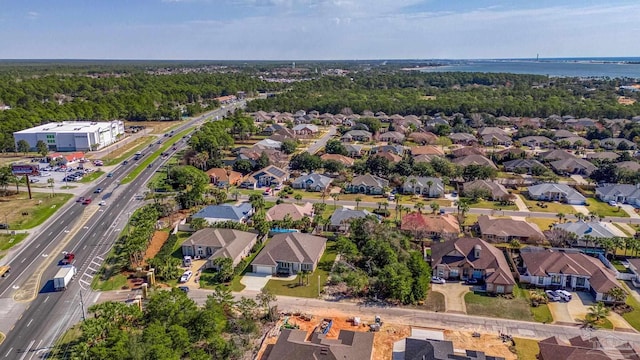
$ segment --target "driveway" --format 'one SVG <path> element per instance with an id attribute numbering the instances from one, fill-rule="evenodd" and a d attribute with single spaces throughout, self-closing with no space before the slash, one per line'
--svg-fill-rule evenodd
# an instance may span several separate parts
<path id="1" fill-rule="evenodd" d="M 239 282 L 247 287 L 244 289 L 250 291 L 255 291 L 259 292 L 264 288 L 272 276 L 271 275 L 254 273 L 246 273 Z"/>
<path id="2" fill-rule="evenodd" d="M 564 302 L 549 302 L 548 307 L 552 315 L 555 324 L 573 324 L 577 323 L 569 311 L 568 303 Z"/>
<path id="3" fill-rule="evenodd" d="M 471 286 L 463 284 L 462 282 L 448 282 L 445 284 L 432 284 L 432 290 L 443 294 L 445 299 L 445 311 L 448 313 L 453 313 L 466 314 L 466 307 L 464 299 L 465 294 L 471 290 Z"/>

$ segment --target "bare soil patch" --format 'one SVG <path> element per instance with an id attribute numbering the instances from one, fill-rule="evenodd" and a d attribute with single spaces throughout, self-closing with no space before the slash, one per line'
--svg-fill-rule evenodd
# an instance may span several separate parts
<path id="1" fill-rule="evenodd" d="M 619 104 L 624 105 L 632 105 L 637 101 L 634 99 L 623 96 L 620 96 L 617 101 L 618 101 Z"/>
<path id="2" fill-rule="evenodd" d="M 159 252 L 161 248 L 169 237 L 169 233 L 164 231 L 155 231 L 150 244 L 145 253 L 144 259 L 150 259 L 154 257 Z"/>
<path id="3" fill-rule="evenodd" d="M 491 334 L 481 333 L 479 337 L 473 337 L 473 333 L 469 332 L 445 330 L 444 335 L 445 339 L 453 342 L 454 349 L 466 349 L 483 351 L 487 355 L 503 357 L 508 360 L 516 360 L 517 358 L 515 354 L 510 351 L 509 347 L 512 343 L 510 342 L 503 343 L 498 334 Z"/>

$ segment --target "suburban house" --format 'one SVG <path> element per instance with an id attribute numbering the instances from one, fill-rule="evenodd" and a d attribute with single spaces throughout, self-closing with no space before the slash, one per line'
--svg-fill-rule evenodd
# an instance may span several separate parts
<path id="1" fill-rule="evenodd" d="M 554 201 L 565 202 L 571 205 L 582 205 L 586 204 L 586 198 L 576 190 L 565 184 L 548 183 L 539 184 L 528 187 L 528 192 L 531 199 L 543 201 Z"/>
<path id="2" fill-rule="evenodd" d="M 344 330 L 340 330 L 337 339 L 327 339 L 326 335 L 314 332 L 310 336 L 306 331 L 295 329 L 282 329 L 277 341 L 267 353 L 265 360 L 300 359 L 324 359 L 328 360 L 337 359 L 364 360 L 372 360 L 373 356 L 374 333 L 368 332 Z"/>
<path id="3" fill-rule="evenodd" d="M 507 294 L 512 293 L 515 281 L 506 259 L 501 251 L 481 239 L 465 237 L 431 244 L 432 254 L 431 264 L 434 276 L 450 279 L 477 279 L 485 282 L 485 288 L 488 293 Z"/>
<path id="4" fill-rule="evenodd" d="M 325 249 L 327 240 L 326 238 L 298 232 L 276 234 L 255 258 L 251 264 L 254 273 L 267 274 L 271 275 L 275 274 L 292 275 L 302 271 L 314 272 Z"/>
<path id="5" fill-rule="evenodd" d="M 564 223 L 554 225 L 554 228 L 564 230 L 575 235 L 576 239 L 571 242 L 571 247 L 580 250 L 585 253 L 604 253 L 605 251 L 596 239 L 619 237 L 627 237 L 617 229 L 613 224 L 604 222 L 592 221 L 587 222 L 582 220 L 579 220 L 574 222 L 569 221 Z"/>
<path id="6" fill-rule="evenodd" d="M 273 165 L 269 165 L 269 166 L 257 171 L 249 176 L 254 179 L 258 187 L 259 186 L 275 186 L 280 185 L 288 179 L 289 175 L 287 171 Z"/>
<path id="7" fill-rule="evenodd" d="M 233 263 L 233 267 L 237 266 L 243 258 L 247 257 L 258 240 L 258 234 L 252 232 L 248 232 L 231 229 L 213 228 L 204 228 L 196 232 L 183 242 L 181 247 L 183 256 L 190 256 L 194 258 L 207 258 L 205 268 L 214 268 L 213 260 L 219 258 L 230 258 Z"/>
<path id="8" fill-rule="evenodd" d="M 618 149 L 623 150 L 632 150 L 636 148 L 636 144 L 633 142 L 623 138 L 608 138 L 600 140 L 600 146 L 608 150 Z"/>
<path id="9" fill-rule="evenodd" d="M 364 218 L 368 216 L 374 217 L 379 220 L 379 216 L 375 215 L 370 212 L 366 210 L 358 210 L 346 208 L 342 207 L 343 208 L 336 209 L 330 218 L 329 231 L 348 232 L 350 225 L 351 220 L 358 218 Z"/>
<path id="10" fill-rule="evenodd" d="M 570 158 L 562 160 L 558 160 L 550 162 L 550 165 L 555 172 L 559 174 L 570 174 L 589 175 L 597 169 L 592 163 L 586 160 L 578 158 Z"/>
<path id="11" fill-rule="evenodd" d="M 481 136 L 483 146 L 493 146 L 497 145 L 506 146 L 510 146 L 512 145 L 512 141 L 511 137 L 507 135 L 497 134 L 489 134 Z"/>
<path id="12" fill-rule="evenodd" d="M 509 218 L 492 218 L 486 215 L 479 215 L 477 222 L 477 228 L 483 240 L 492 243 L 508 243 L 513 240 L 517 240 L 522 243 L 540 244 L 546 240 L 544 235 L 537 225 L 521 220 L 516 220 Z"/>
<path id="13" fill-rule="evenodd" d="M 449 137 L 455 145 L 456 144 L 470 145 L 478 142 L 477 138 L 471 134 L 467 133 L 453 133 L 449 135 Z"/>
<path id="14" fill-rule="evenodd" d="M 617 203 L 625 203 L 633 205 L 640 206 L 640 184 L 633 185 L 629 184 L 613 184 L 596 187 L 595 191 L 596 197 L 605 202 L 614 201 Z"/>
<path id="15" fill-rule="evenodd" d="M 587 139 L 579 136 L 573 136 L 571 137 L 564 138 L 560 140 L 559 140 L 557 144 L 568 143 L 572 148 L 584 147 L 588 146 L 592 143 Z"/>
<path id="16" fill-rule="evenodd" d="M 355 141 L 368 142 L 372 140 L 372 136 L 371 132 L 364 130 L 351 130 L 347 132 L 341 137 L 341 142 L 350 142 Z"/>
<path id="17" fill-rule="evenodd" d="M 418 155 L 413 157 L 414 164 L 415 163 L 425 162 L 430 163 L 434 160 L 433 159 L 440 157 L 437 155 L 428 155 L 424 154 L 422 155 Z"/>
<path id="18" fill-rule="evenodd" d="M 433 133 L 429 132 L 413 132 L 408 135 L 409 139 L 418 144 L 434 144 L 438 141 L 438 136 Z"/>
<path id="19" fill-rule="evenodd" d="M 444 156 L 444 151 L 438 147 L 433 145 L 425 145 L 421 146 L 417 146 L 410 148 L 411 156 L 426 155 L 431 155 Z"/>
<path id="20" fill-rule="evenodd" d="M 497 169 L 496 165 L 489 159 L 484 156 L 480 155 L 470 155 L 454 159 L 453 162 L 461 166 L 465 167 L 471 165 L 478 165 L 491 167 Z"/>
<path id="21" fill-rule="evenodd" d="M 277 150 L 281 148 L 282 144 L 282 142 L 266 138 L 254 144 L 254 147 L 257 147 L 265 149 L 273 149 Z"/>
<path id="22" fill-rule="evenodd" d="M 610 344 L 601 342 L 599 338 L 594 336 L 589 336 L 586 340 L 579 336 L 571 338 L 566 342 L 554 336 L 546 339 L 541 340 L 538 344 L 539 349 L 538 360 L 545 360 L 569 359 L 582 360 L 599 360 L 640 359 L 640 355 L 630 343 L 623 343 L 613 346 Z"/>
<path id="23" fill-rule="evenodd" d="M 391 143 L 401 143 L 404 141 L 405 137 L 406 136 L 402 133 L 397 131 L 389 131 L 384 133 L 379 136 L 379 140 Z"/>
<path id="24" fill-rule="evenodd" d="M 436 214 L 425 214 L 418 212 L 414 212 L 405 215 L 402 217 L 401 226 L 401 230 L 416 234 L 416 233 L 420 234 L 424 237 L 439 238 L 444 238 L 446 239 L 456 237 L 460 234 L 460 226 L 457 218 L 452 214 L 444 214 L 440 215 Z"/>
<path id="25" fill-rule="evenodd" d="M 590 153 L 586 154 L 586 159 L 591 161 L 596 160 L 602 160 L 613 161 L 617 160 L 620 156 L 620 155 L 614 152 L 608 151 L 604 151 L 602 152 L 598 152 Z"/>
<path id="26" fill-rule="evenodd" d="M 204 208 L 193 215 L 192 218 L 202 218 L 209 223 L 222 222 L 227 221 L 240 222 L 244 223 L 253 213 L 253 209 L 251 203 L 245 202 L 238 205 L 232 204 L 212 205 Z"/>
<path id="27" fill-rule="evenodd" d="M 454 349 L 453 342 L 442 339 L 433 339 L 422 337 L 414 337 L 412 333 L 412 336 L 398 341 L 394 343 L 392 360 L 397 360 L 462 360 L 505 360 L 501 357 L 486 355 L 483 351 Z"/>
<path id="28" fill-rule="evenodd" d="M 521 250 L 521 256 L 523 263 L 523 267 L 520 273 L 520 281 L 544 288 L 579 290 L 589 291 L 594 296 L 596 301 L 609 302 L 613 300 L 607 293 L 612 289 L 620 287 L 614 272 L 606 267 L 600 260 L 573 249 L 547 249 L 532 247 L 526 247 Z"/>
<path id="29" fill-rule="evenodd" d="M 350 183 L 345 186 L 345 191 L 349 193 L 358 193 L 365 194 L 380 195 L 384 193 L 384 188 L 389 186 L 389 181 L 375 175 L 369 174 L 365 174 L 354 178 Z"/>
<path id="30" fill-rule="evenodd" d="M 484 156 L 486 153 L 484 148 L 475 146 L 464 146 L 459 148 L 451 150 L 451 154 L 456 158 L 459 158 L 471 155 L 479 155 Z"/>
<path id="31" fill-rule="evenodd" d="M 484 127 L 478 130 L 478 135 L 482 137 L 482 136 L 498 134 L 499 135 L 508 135 L 508 133 L 504 130 L 500 128 L 496 127 Z"/>
<path id="32" fill-rule="evenodd" d="M 625 170 L 635 172 L 640 171 L 640 163 L 639 163 L 635 161 L 623 161 L 615 164 L 616 167 L 621 170 Z"/>
<path id="33" fill-rule="evenodd" d="M 349 157 L 361 157 L 363 154 L 363 147 L 362 145 L 352 144 L 345 144 L 344 146 L 346 150 Z"/>
<path id="34" fill-rule="evenodd" d="M 332 178 L 316 173 L 313 173 L 296 178 L 292 183 L 292 187 L 295 189 L 304 189 L 308 191 L 321 192 L 327 189 L 330 185 L 333 180 Z"/>
<path id="35" fill-rule="evenodd" d="M 514 172 L 530 174 L 532 169 L 535 168 L 548 169 L 542 163 L 537 160 L 531 159 L 514 159 L 516 160 L 507 161 L 503 163 L 506 172 Z"/>
<path id="36" fill-rule="evenodd" d="M 389 152 L 378 152 L 374 154 L 373 155 L 373 156 L 380 157 L 387 159 L 391 164 L 395 164 L 403 160 L 402 156 L 395 154 L 397 153 Z"/>
<path id="37" fill-rule="evenodd" d="M 355 161 L 353 158 L 338 154 L 322 154 L 321 159 L 325 162 L 330 160 L 332 161 L 336 161 L 340 163 L 346 167 L 352 167 Z"/>
<path id="38" fill-rule="evenodd" d="M 404 146 L 395 144 L 386 144 L 388 145 L 383 145 L 372 147 L 370 151 L 371 154 L 382 153 L 388 152 L 391 153 L 401 156 L 405 154 L 405 152 L 406 148 Z"/>
<path id="39" fill-rule="evenodd" d="M 301 124 L 294 126 L 292 129 L 296 135 L 305 136 L 309 136 L 318 133 L 319 129 L 316 125 L 310 124 Z"/>
<path id="40" fill-rule="evenodd" d="M 518 140 L 522 145 L 532 147 L 537 147 L 546 148 L 556 143 L 552 140 L 544 136 L 528 136 L 518 139 Z"/>
<path id="41" fill-rule="evenodd" d="M 229 186 L 233 186 L 237 185 L 241 182 L 242 178 L 242 174 L 236 171 L 220 168 L 212 168 L 206 172 L 209 177 L 212 184 L 222 187 L 229 185 Z"/>
<path id="42" fill-rule="evenodd" d="M 408 176 L 402 186 L 402 191 L 403 193 L 424 195 L 431 198 L 438 198 L 444 195 L 444 186 L 443 182 L 439 178 L 431 177 L 426 177 Z"/>
<path id="43" fill-rule="evenodd" d="M 576 134 L 570 131 L 562 129 L 558 130 L 557 129 L 554 133 L 554 139 L 559 139 L 571 137 L 576 136 Z"/>
<path id="44" fill-rule="evenodd" d="M 564 160 L 573 158 L 577 158 L 572 154 L 570 153 L 565 150 L 559 149 L 554 149 L 556 150 L 546 151 L 548 152 L 543 152 L 538 155 L 541 160 L 548 161 Z"/>
<path id="45" fill-rule="evenodd" d="M 491 194 L 490 198 L 485 200 L 500 201 L 506 201 L 513 198 L 515 195 L 510 194 L 506 188 L 503 185 L 493 181 L 487 180 L 477 180 L 469 182 L 463 184 L 463 193 L 467 194 L 476 189 L 481 189 L 486 191 Z"/>
<path id="46" fill-rule="evenodd" d="M 285 203 L 277 204 L 266 211 L 265 217 L 267 221 L 279 221 L 284 220 L 287 215 L 294 221 L 299 220 L 306 216 L 309 217 L 313 217 L 313 204 L 308 202 L 303 205 L 300 205 L 292 203 Z"/>

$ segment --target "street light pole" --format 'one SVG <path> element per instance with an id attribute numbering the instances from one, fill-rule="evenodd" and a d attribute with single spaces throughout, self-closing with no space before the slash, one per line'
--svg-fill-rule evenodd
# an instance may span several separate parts
<path id="1" fill-rule="evenodd" d="M 320 298 L 321 285 L 320 284 L 320 275 L 318 275 L 318 298 Z"/>
<path id="2" fill-rule="evenodd" d="M 86 319 L 84 305 L 83 300 L 82 291 L 80 291 L 80 301 L 82 313 L 82 320 L 85 321 Z"/>

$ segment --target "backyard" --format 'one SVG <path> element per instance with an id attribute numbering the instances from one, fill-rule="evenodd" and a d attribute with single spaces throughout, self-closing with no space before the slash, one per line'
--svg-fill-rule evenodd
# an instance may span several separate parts
<path id="1" fill-rule="evenodd" d="M 318 289 L 322 290 L 327 281 L 331 269 L 335 260 L 337 253 L 335 247 L 335 242 L 328 241 L 325 251 L 319 262 L 317 269 L 313 273 L 308 276 L 308 285 L 299 285 L 300 281 L 296 279 L 289 281 L 269 280 L 265 287 L 277 295 L 281 295 L 298 297 L 315 298 L 319 298 Z"/>

